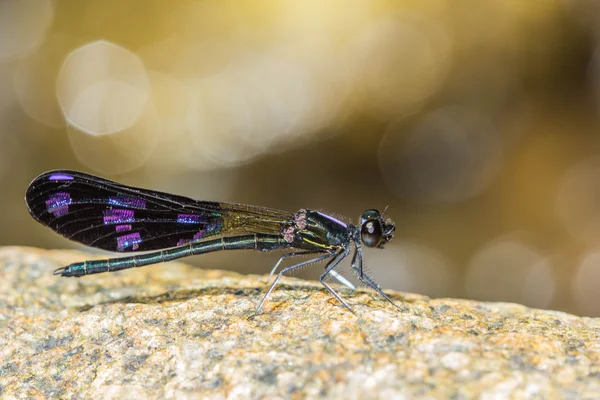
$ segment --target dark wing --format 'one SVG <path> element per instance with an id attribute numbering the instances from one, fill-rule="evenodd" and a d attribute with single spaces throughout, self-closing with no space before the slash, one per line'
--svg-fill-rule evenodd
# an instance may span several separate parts
<path id="1" fill-rule="evenodd" d="M 132 187 L 80 172 L 65 170 L 45 172 L 33 180 L 27 190 L 25 198 L 30 214 L 39 222 L 65 237 L 89 246 L 112 251 L 124 252 L 153 250 L 174 247 L 215 235 L 225 235 L 236 232 L 279 234 L 283 226 L 291 221 L 292 213 L 267 208 L 228 203 L 198 201 L 182 196 Z"/>

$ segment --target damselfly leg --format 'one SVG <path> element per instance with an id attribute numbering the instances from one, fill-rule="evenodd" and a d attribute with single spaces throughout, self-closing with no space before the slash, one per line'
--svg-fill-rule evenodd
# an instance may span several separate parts
<path id="1" fill-rule="evenodd" d="M 267 291 L 260 302 L 254 314 L 259 314 L 262 307 L 267 298 L 270 294 L 276 285 L 279 279 L 286 273 L 299 268 L 331 258 L 335 256 L 335 254 L 326 253 L 324 255 L 287 267 L 280 271 L 273 282 L 269 287 Z"/>
<path id="2" fill-rule="evenodd" d="M 336 257 L 332 260 L 327 265 L 324 273 L 320 276 L 320 281 L 332 295 L 344 305 L 350 312 L 355 313 L 351 308 L 324 280 L 326 276 L 330 274 L 333 270 L 349 253 L 349 248 L 346 249 L 338 253 Z"/>
<path id="3" fill-rule="evenodd" d="M 267 282 L 269 282 L 284 259 L 300 256 L 308 255 L 313 254 L 322 254 L 322 251 L 304 251 L 302 252 L 293 252 L 282 255 L 272 269 L 268 277 Z M 352 290 L 356 290 L 356 286 L 353 284 L 342 275 L 333 270 L 329 274 L 340 283 Z"/>
<path id="4" fill-rule="evenodd" d="M 354 253 L 352 260 L 352 268 L 356 273 L 359 280 L 364 284 L 377 292 L 389 302 L 393 305 L 400 310 L 402 309 L 382 290 L 380 285 L 376 283 L 373 279 L 364 272 L 363 267 L 362 255 L 362 251 L 361 247 L 357 246 Z M 356 262 L 358 258 L 358 266 Z"/>
<path id="5" fill-rule="evenodd" d="M 269 282 L 275 273 L 277 269 L 284 260 L 288 258 L 304 256 L 304 255 L 319 254 L 323 254 L 323 251 L 318 250 L 316 251 L 309 251 L 293 252 L 287 253 L 282 255 L 271 270 L 267 280 L 267 282 Z"/>

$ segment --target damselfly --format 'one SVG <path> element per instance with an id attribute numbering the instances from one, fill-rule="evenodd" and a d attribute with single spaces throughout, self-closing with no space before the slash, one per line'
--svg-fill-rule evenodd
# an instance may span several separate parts
<path id="1" fill-rule="evenodd" d="M 265 252 L 277 250 L 292 250 L 282 255 L 271 271 L 270 279 L 285 259 L 309 255 L 315 257 L 284 268 L 278 273 L 257 307 L 257 314 L 282 275 L 302 267 L 320 262 L 327 262 L 319 280 L 332 295 L 351 311 L 350 307 L 326 281 L 328 276 L 353 289 L 354 285 L 334 270 L 349 253 L 354 245 L 351 267 L 359 281 L 376 291 L 393 305 L 397 306 L 375 281 L 363 269 L 362 246 L 381 248 L 394 237 L 395 224 L 374 209 L 363 211 L 358 227 L 320 211 L 304 209 L 291 213 L 274 209 L 240 204 L 194 200 L 186 197 L 128 186 L 80 172 L 65 170 L 57 170 L 44 173 L 33 180 L 27 190 L 25 199 L 30 213 L 37 221 L 69 239 L 96 248 L 118 252 L 152 252 L 126 257 L 78 262 L 56 270 L 53 274 L 68 277 L 79 277 L 85 275 L 115 271 L 173 260 L 187 256 L 223 250 L 249 249 Z"/>

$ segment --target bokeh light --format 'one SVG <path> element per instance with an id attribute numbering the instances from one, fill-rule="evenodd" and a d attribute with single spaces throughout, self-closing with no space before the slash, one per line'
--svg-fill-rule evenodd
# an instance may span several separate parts
<path id="1" fill-rule="evenodd" d="M 400 196 L 428 201 L 460 201 L 474 196 L 486 189 L 500 168 L 502 157 L 502 144 L 492 126 L 491 122 L 467 109 L 454 106 L 432 112 L 410 126 L 400 121 L 391 124 L 380 144 L 379 157 L 381 170 L 389 189 Z"/>
<path id="2" fill-rule="evenodd" d="M 54 14 L 53 0 L 20 0 L 18 1 L 4 1 L 0 2 L 0 61 L 10 59 L 20 55 L 26 54 L 32 51 L 44 41 L 46 32 L 53 20 Z"/>
<path id="3" fill-rule="evenodd" d="M 598 315 L 600 312 L 600 292 L 597 284 L 600 279 L 600 253 L 593 252 L 586 255 L 582 260 L 576 271 L 572 284 L 572 295 L 576 303 L 582 312 L 587 315 Z"/>
<path id="4" fill-rule="evenodd" d="M 551 264 L 548 258 L 528 245 L 518 240 L 518 234 L 513 237 L 503 237 L 490 241 L 475 253 L 468 266 L 465 279 L 465 285 L 467 293 L 470 298 L 521 303 L 535 308 L 545 308 L 549 306 L 555 292 L 555 287 Z"/>
<path id="5" fill-rule="evenodd" d="M 460 282 L 454 274 L 450 260 L 434 249 L 415 242 L 403 242 L 387 245 L 385 251 L 377 250 L 370 251 L 365 254 L 366 266 L 372 270 L 373 277 L 385 276 L 377 266 L 384 265 L 394 265 L 394 269 L 389 277 L 385 278 L 386 284 L 404 291 L 439 297 L 449 297 L 457 294 L 457 286 Z"/>
<path id="6" fill-rule="evenodd" d="M 581 162 L 569 169 L 565 174 L 559 186 L 556 202 L 557 206 L 557 213 L 571 235 L 582 241 L 586 242 L 592 245 L 598 243 L 600 239 L 600 197 L 600 157 L 595 157 Z"/>
<path id="7" fill-rule="evenodd" d="M 97 136 L 112 134 L 122 131 L 132 126 L 139 118 L 143 112 L 150 95 L 150 88 L 145 68 L 142 61 L 133 53 L 115 44 L 104 41 L 96 41 L 79 48 L 70 53 L 62 66 L 57 79 L 57 96 L 64 115 L 69 124 L 90 135 Z"/>
<path id="8" fill-rule="evenodd" d="M 63 62 L 64 58 L 72 47 L 76 45 L 78 41 L 74 38 L 64 34 L 54 34 L 46 39 L 36 52 L 19 60 L 14 76 L 15 89 L 24 111 L 32 118 L 41 123 L 54 128 L 60 128 L 65 126 L 65 119 L 58 103 L 55 86 L 47 83 L 54 81 Z"/>
<path id="9" fill-rule="evenodd" d="M 401 16 L 387 17 L 376 20 L 357 36 L 355 54 L 360 80 L 372 104 L 374 110 L 386 117 L 401 117 L 417 111 L 420 106 L 433 95 L 443 82 L 450 65 L 451 34 L 443 29 L 443 25 L 432 23 L 418 15 L 408 13 Z"/>
<path id="10" fill-rule="evenodd" d="M 194 83 L 193 90 L 198 108 L 190 117 L 190 129 L 192 133 L 192 142 L 201 156 L 219 166 L 233 166 L 245 163 L 274 147 L 290 137 L 301 134 L 301 123 L 308 118 L 309 105 L 314 95 L 314 86 L 307 71 L 288 61 L 268 55 L 245 60 L 242 64 L 225 70 L 222 74 L 214 75 Z"/>

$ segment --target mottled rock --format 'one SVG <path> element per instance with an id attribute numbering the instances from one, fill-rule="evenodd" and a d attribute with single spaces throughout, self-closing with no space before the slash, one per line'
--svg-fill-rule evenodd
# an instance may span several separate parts
<path id="1" fill-rule="evenodd" d="M 75 279 L 52 276 L 54 269 L 85 258 L 85 254 L 69 251 L 47 251 L 15 247 L 0 249 L 0 398 L 76 397 L 81 398 L 292 398 L 315 397 L 338 398 L 416 398 L 598 398 L 600 394 L 600 319 L 582 318 L 559 312 L 535 310 L 520 305 L 448 299 L 431 299 L 418 295 L 389 293 L 403 308 L 401 312 L 371 292 L 340 289 L 356 312 L 356 316 L 344 309 L 317 283 L 287 278 L 266 304 L 263 314 L 250 318 L 265 288 L 265 277 L 203 270 L 176 263 Z"/>

